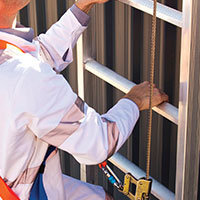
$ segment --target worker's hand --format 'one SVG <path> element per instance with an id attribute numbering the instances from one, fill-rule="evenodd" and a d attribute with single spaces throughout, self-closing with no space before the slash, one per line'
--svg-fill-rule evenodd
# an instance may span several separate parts
<path id="1" fill-rule="evenodd" d="M 149 82 L 146 81 L 142 83 L 133 87 L 124 97 L 125 98 L 127 98 L 135 102 L 137 105 L 140 111 L 143 110 L 145 110 L 149 108 L 150 89 L 150 85 Z M 154 86 L 153 92 L 152 105 L 153 107 L 158 105 L 162 103 L 163 102 L 168 101 L 168 96 L 163 92 L 155 87 L 155 84 Z"/>
<path id="2" fill-rule="evenodd" d="M 76 6 L 82 10 L 83 12 L 88 13 L 95 3 L 96 4 L 100 4 L 110 1 L 108 0 L 79 0 L 76 2 Z"/>

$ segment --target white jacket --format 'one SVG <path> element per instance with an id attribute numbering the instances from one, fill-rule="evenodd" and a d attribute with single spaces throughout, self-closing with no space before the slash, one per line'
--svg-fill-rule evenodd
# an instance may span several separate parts
<path id="1" fill-rule="evenodd" d="M 46 34 L 42 34 L 34 40 L 30 42 L 11 34 L 0 32 L 0 40 L 5 40 L 17 46 L 26 53 L 21 53 L 8 48 L 4 50 L 0 50 L 0 155 L 0 175 L 21 199 L 28 199 L 33 182 L 46 153 L 48 146 L 51 144 L 73 155 L 80 163 L 89 164 L 98 164 L 106 159 L 120 148 L 131 133 L 134 126 L 139 116 L 139 111 L 136 105 L 128 99 L 122 99 L 104 115 L 100 115 L 80 99 L 72 90 L 68 82 L 64 79 L 62 75 L 57 74 L 54 70 L 59 71 L 63 70 L 68 64 L 72 62 L 72 50 L 79 36 L 86 29 L 78 21 L 69 9 L 61 19 L 48 30 Z M 45 190 L 49 199 L 55 200 L 70 199 L 70 190 L 66 191 L 66 187 L 67 183 L 63 179 L 60 167 L 59 154 L 55 150 L 49 157 L 46 166 L 43 179 Z"/>

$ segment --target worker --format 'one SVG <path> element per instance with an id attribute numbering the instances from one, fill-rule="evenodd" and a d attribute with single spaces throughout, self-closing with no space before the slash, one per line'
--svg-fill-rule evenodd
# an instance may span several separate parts
<path id="1" fill-rule="evenodd" d="M 35 38 L 31 28 L 26 28 L 16 22 L 16 16 L 19 10 L 26 6 L 31 0 L 0 0 L 0 114 L 0 177 L 9 188 L 22 200 L 33 199 L 48 200 L 96 200 L 113 199 L 107 194 L 102 187 L 82 182 L 62 174 L 60 164 L 58 149 L 68 152 L 79 162 L 87 165 L 100 163 L 108 158 L 120 149 L 131 133 L 138 119 L 140 110 L 147 109 L 149 104 L 149 82 L 144 82 L 134 87 L 106 113 L 102 115 L 98 114 L 94 109 L 90 107 L 74 93 L 66 80 L 58 73 L 71 63 L 73 59 L 72 54 L 72 50 L 80 35 L 87 27 L 90 18 L 87 14 L 94 4 L 107 2 L 109 0 L 79 0 L 62 16 L 60 20 L 51 27 L 45 34 L 41 34 Z M 157 105 L 168 99 L 168 96 L 154 86 L 153 102 L 153 106 Z M 38 179 L 39 174 L 43 176 Z M 52 146 L 57 148 L 52 150 Z"/>

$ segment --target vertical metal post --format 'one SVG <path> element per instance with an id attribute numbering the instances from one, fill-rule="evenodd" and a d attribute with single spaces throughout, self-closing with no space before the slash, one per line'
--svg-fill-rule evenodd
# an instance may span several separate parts
<path id="1" fill-rule="evenodd" d="M 83 35 L 81 35 L 77 43 L 77 72 L 78 88 L 78 94 L 80 97 L 80 98 L 84 99 L 84 71 L 83 54 Z M 80 178 L 81 180 L 86 182 L 86 165 L 81 165 L 80 168 L 80 176 L 81 176 Z"/>
<path id="2" fill-rule="evenodd" d="M 185 161 L 186 151 L 185 153 L 186 147 L 187 127 L 187 123 L 188 95 L 189 72 L 189 70 L 190 50 L 191 32 L 191 0 L 183 0 L 183 23 L 182 34 L 181 55 L 180 76 L 179 109 L 179 121 L 177 143 L 177 162 L 176 167 L 177 165 L 176 174 L 176 200 L 179 200 L 184 199 L 184 194 L 185 174 L 185 167 L 186 159 Z"/>
<path id="3" fill-rule="evenodd" d="M 180 75 L 180 81 L 179 104 L 179 116 L 177 144 L 177 156 L 176 183 L 176 200 L 183 200 L 187 198 L 185 198 L 185 194 L 184 187 L 185 183 L 186 161 L 187 163 L 186 156 L 186 151 L 187 145 L 191 145 L 192 144 L 187 144 L 187 134 L 189 134 L 187 131 L 188 112 L 188 108 L 189 80 L 190 59 L 191 47 L 191 42 L 192 20 L 192 6 L 193 0 L 183 0 L 183 24 L 182 33 L 181 52 Z"/>

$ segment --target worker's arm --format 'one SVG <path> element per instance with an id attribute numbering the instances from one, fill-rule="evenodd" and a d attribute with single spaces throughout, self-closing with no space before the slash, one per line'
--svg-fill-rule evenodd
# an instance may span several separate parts
<path id="1" fill-rule="evenodd" d="M 56 139 L 60 135 L 64 136 L 61 141 L 57 141 L 56 146 L 61 149 L 68 152 L 74 156 L 80 163 L 91 164 L 97 164 L 105 160 L 118 150 L 124 143 L 127 139 L 131 133 L 137 121 L 139 116 L 139 112 L 138 108 L 136 104 L 127 99 L 123 99 L 121 100 L 105 114 L 101 115 L 94 110 L 94 109 L 90 107 L 84 102 L 80 99 L 78 97 L 69 111 L 63 118 L 57 127 L 42 138 L 44 140 L 51 144 L 55 145 Z"/>
<path id="2" fill-rule="evenodd" d="M 90 19 L 90 17 L 86 14 L 95 3 L 103 3 L 107 1 L 107 0 L 80 0 L 75 4 L 62 16 L 60 20 L 50 27 L 50 28 L 45 34 L 41 34 L 35 39 L 40 42 L 41 46 L 41 50 L 45 52 L 42 53 L 46 56 L 46 55 L 53 60 L 55 70 L 60 72 L 61 71 L 73 61 L 73 53 L 72 51 L 79 37 L 85 29 L 86 29 Z"/>
<path id="3" fill-rule="evenodd" d="M 73 51 L 72 53 L 73 48 L 82 32 L 86 29 L 90 18 L 86 13 L 82 11 L 75 5 L 74 5 L 69 9 L 68 9 L 66 13 L 62 16 L 60 20 L 50 27 L 50 28 L 45 34 L 41 34 L 35 39 L 40 42 L 42 51 L 45 55 L 49 55 L 53 61 L 55 70 L 60 72 L 61 71 L 73 61 Z"/>
<path id="4" fill-rule="evenodd" d="M 121 100 L 106 113 L 102 115 L 98 114 L 98 113 L 79 98 L 75 102 L 56 128 L 51 132 L 44 136 L 43 139 L 49 143 L 55 145 L 55 140 L 58 135 L 64 135 L 63 140 L 58 142 L 57 146 L 61 149 L 67 151 L 73 155 L 80 163 L 91 164 L 96 164 L 101 162 L 107 159 L 120 149 L 130 135 L 138 119 L 139 115 L 139 111 L 143 110 L 148 109 L 149 105 L 149 99 L 150 87 L 147 81 L 132 88 L 129 93 L 124 96 Z M 156 88 L 154 88 L 153 94 L 153 100 L 152 105 L 154 106 L 168 100 L 168 96 Z M 68 134 L 66 137 L 66 130 L 68 130 Z"/>
<path id="5" fill-rule="evenodd" d="M 143 105 L 147 103 L 148 97 L 147 92 L 149 91 L 149 87 L 147 83 L 135 86 L 136 90 L 132 89 L 129 94 L 122 99 L 104 115 L 99 114 L 79 98 L 77 96 L 73 91 L 62 75 L 56 74 L 47 64 L 31 61 L 27 61 L 27 65 L 34 65 L 26 68 L 27 69 L 15 92 L 16 94 L 15 104 L 20 105 L 24 113 L 19 113 L 19 109 L 15 112 L 20 116 L 16 118 L 18 123 L 22 120 L 21 124 L 27 123 L 27 127 L 40 139 L 59 148 L 72 154 L 80 163 L 91 164 L 95 164 L 101 162 L 109 157 L 121 147 L 131 133 L 139 116 L 139 102 Z M 155 102 L 157 105 L 165 99 L 159 92 L 154 94 L 162 98 Z M 138 104 L 137 106 L 133 101 L 137 99 L 140 99 L 136 101 Z"/>

